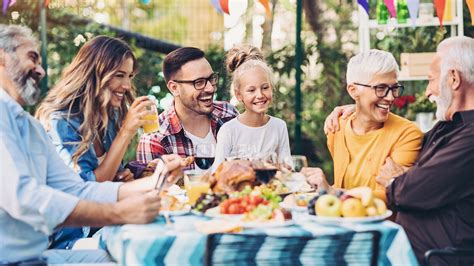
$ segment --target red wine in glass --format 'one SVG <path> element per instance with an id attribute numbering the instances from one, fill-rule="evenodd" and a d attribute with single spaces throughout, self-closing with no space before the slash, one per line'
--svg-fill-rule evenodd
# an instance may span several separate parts
<path id="1" fill-rule="evenodd" d="M 205 170 L 210 168 L 214 162 L 215 157 L 195 157 L 194 159 L 196 164 L 200 169 Z"/>
<path id="2" fill-rule="evenodd" d="M 258 168 L 253 170 L 255 171 L 257 180 L 265 184 L 269 182 L 276 174 L 277 170 L 276 168 Z"/>

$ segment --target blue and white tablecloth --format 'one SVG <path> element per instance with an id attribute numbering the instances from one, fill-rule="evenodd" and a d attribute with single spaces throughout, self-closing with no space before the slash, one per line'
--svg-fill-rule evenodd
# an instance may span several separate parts
<path id="1" fill-rule="evenodd" d="M 102 242 L 115 260 L 121 265 L 204 265 L 208 236 L 195 231 L 194 222 L 208 218 L 202 216 L 191 214 L 180 216 L 172 216 L 173 225 L 165 225 L 163 217 L 159 217 L 154 223 L 146 225 L 129 225 L 105 227 L 102 231 Z M 380 237 L 378 265 L 418 265 L 404 230 L 398 225 L 389 221 L 377 223 L 361 224 L 325 225 L 306 220 L 290 226 L 244 230 L 240 233 L 241 239 L 247 236 L 281 237 L 285 238 L 294 245 L 301 238 L 341 235 L 350 235 L 354 239 L 368 231 L 380 231 Z M 269 262 L 268 257 L 272 257 L 274 261 L 289 255 L 284 253 L 285 245 L 278 241 L 242 242 L 236 244 L 234 249 L 227 249 L 223 254 L 228 258 L 242 258 L 249 249 L 249 245 L 255 245 L 250 248 L 253 252 L 256 264 L 263 261 Z M 318 243 L 319 254 L 333 254 L 344 257 L 346 264 L 361 264 L 356 255 L 364 257 L 364 254 L 357 254 L 358 250 L 363 250 L 356 244 L 351 244 L 349 238 L 349 243 L 336 247 L 327 241 Z M 302 248 L 297 261 L 292 260 L 291 264 L 333 264 L 325 260 L 321 263 L 312 259 L 318 256 L 316 252 L 309 254 Z M 217 241 L 238 241 L 237 237 L 224 235 Z"/>

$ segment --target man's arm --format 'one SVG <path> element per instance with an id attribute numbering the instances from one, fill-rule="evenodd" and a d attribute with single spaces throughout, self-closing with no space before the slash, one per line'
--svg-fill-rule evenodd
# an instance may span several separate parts
<path id="1" fill-rule="evenodd" d="M 46 184 L 47 182 L 46 176 L 38 176 L 36 175 L 46 174 L 46 156 L 39 149 L 35 149 L 38 153 L 34 154 L 30 154 L 31 160 L 38 164 L 37 169 L 33 170 L 28 162 L 28 156 L 24 154 L 19 146 L 21 140 L 17 139 L 13 133 L 2 129 L 0 132 L 0 153 L 2 157 L 0 161 L 0 182 L 1 180 L 0 208 L 9 214 L 13 218 L 28 224 L 32 227 L 46 234 L 51 234 L 56 226 L 65 220 L 68 215 L 75 207 L 79 200 L 77 197 L 54 189 Z M 64 167 L 68 167 L 63 163 Z"/>
<path id="2" fill-rule="evenodd" d="M 399 209 L 429 210 L 443 207 L 451 204 L 467 196 L 468 193 L 473 193 L 472 189 L 469 191 L 473 184 L 472 173 L 474 173 L 474 149 L 472 143 L 473 136 L 461 135 L 454 136 L 452 140 L 443 147 L 439 147 L 432 158 L 421 158 L 421 163 L 417 164 L 405 173 L 394 179 L 387 189 L 387 195 L 389 204 Z"/>
<path id="3" fill-rule="evenodd" d="M 339 118 L 345 119 L 355 112 L 355 106 L 354 104 L 350 104 L 348 105 L 338 106 L 334 108 L 334 110 L 329 114 L 325 120 L 324 127 L 324 131 L 326 135 L 330 133 L 334 133 L 339 130 Z"/>
<path id="4" fill-rule="evenodd" d="M 64 226 L 74 227 L 85 226 L 94 226 L 99 227 L 107 225 L 123 224 L 127 223 L 136 224 L 148 223 L 154 220 L 159 213 L 160 205 L 161 200 L 156 191 L 151 191 L 143 195 L 131 197 L 114 204 L 102 204 L 83 200 L 79 201 L 73 210 L 66 219 L 59 227 Z"/>

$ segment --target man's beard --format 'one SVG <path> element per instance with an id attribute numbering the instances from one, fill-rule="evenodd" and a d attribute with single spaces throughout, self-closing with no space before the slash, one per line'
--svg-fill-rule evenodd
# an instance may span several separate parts
<path id="1" fill-rule="evenodd" d="M 40 95 L 39 82 L 39 77 L 35 72 L 31 70 L 21 69 L 20 63 L 17 57 L 13 57 L 13 62 L 12 67 L 8 67 L 8 72 L 10 76 L 19 89 L 20 97 L 22 98 L 26 105 L 32 105 L 36 104 L 38 100 Z"/>
<path id="2" fill-rule="evenodd" d="M 440 80 L 439 87 L 440 94 L 437 96 L 432 95 L 429 99 L 432 102 L 436 102 L 437 107 L 436 114 L 436 118 L 441 121 L 446 121 L 448 120 L 447 113 L 449 107 L 451 106 L 453 98 L 453 94 L 449 87 L 447 85 L 447 74 L 443 75 L 442 75 Z"/>
<path id="3" fill-rule="evenodd" d="M 181 99 L 181 103 L 187 108 L 200 115 L 207 115 L 211 114 L 214 108 L 213 106 L 209 108 L 201 106 L 201 104 L 198 99 L 201 97 L 213 97 L 214 94 L 204 93 L 202 93 L 196 100 L 189 98 L 183 98 Z"/>

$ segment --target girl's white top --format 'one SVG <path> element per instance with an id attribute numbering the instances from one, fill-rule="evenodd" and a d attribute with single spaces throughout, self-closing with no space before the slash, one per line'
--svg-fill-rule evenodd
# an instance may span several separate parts
<path id="1" fill-rule="evenodd" d="M 213 167 L 214 170 L 218 168 L 216 167 L 227 158 L 231 157 L 248 156 L 263 154 L 269 154 L 273 152 L 277 155 L 279 161 L 282 162 L 287 158 L 291 157 L 287 127 L 285 122 L 281 119 L 270 116 L 269 121 L 264 125 L 260 127 L 251 127 L 243 124 L 236 118 L 233 119 L 224 124 L 220 129 L 217 136 L 217 141 L 215 161 Z M 247 151 L 242 151 L 242 147 L 246 147 Z"/>

